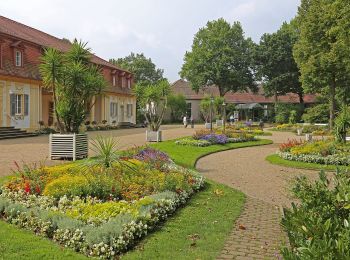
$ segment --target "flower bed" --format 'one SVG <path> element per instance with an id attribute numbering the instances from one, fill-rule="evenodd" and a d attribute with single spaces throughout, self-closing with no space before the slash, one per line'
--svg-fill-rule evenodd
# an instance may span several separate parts
<path id="1" fill-rule="evenodd" d="M 311 163 L 323 164 L 330 165 L 350 165 L 350 145 L 337 143 L 331 139 L 321 140 L 308 143 L 309 142 L 305 142 L 294 140 L 290 140 L 286 143 L 280 145 L 280 149 L 277 153 L 280 157 L 286 160 L 297 161 Z"/>
<path id="2" fill-rule="evenodd" d="M 317 136 L 329 136 L 333 134 L 328 130 L 328 126 L 319 125 L 305 124 L 280 124 L 270 129 L 273 131 L 292 132 L 297 133 L 297 130 L 300 129 L 303 134 L 311 134 Z"/>
<path id="3" fill-rule="evenodd" d="M 223 145 L 229 143 L 245 142 L 252 141 L 256 140 L 254 136 L 255 135 L 244 133 L 246 132 L 229 132 L 226 134 L 222 134 L 222 132 L 218 131 L 214 133 L 211 133 L 210 130 L 202 129 L 204 130 L 197 130 L 194 135 L 190 138 L 185 138 L 175 141 L 175 144 L 179 145 L 204 147 L 217 144 Z"/>
<path id="4" fill-rule="evenodd" d="M 126 153 L 122 160 L 115 162 L 107 168 L 90 159 L 83 164 L 70 164 L 46 168 L 44 167 L 31 169 L 27 167 L 18 171 L 18 175 L 3 186 L 0 192 L 0 217 L 6 221 L 52 239 L 65 247 L 69 247 L 86 255 L 104 258 L 112 258 L 128 249 L 144 236 L 161 221 L 165 220 L 170 215 L 180 206 L 186 203 L 189 197 L 203 186 L 205 180 L 197 172 L 175 165 L 166 154 L 150 148 L 135 149 L 131 152 Z"/>

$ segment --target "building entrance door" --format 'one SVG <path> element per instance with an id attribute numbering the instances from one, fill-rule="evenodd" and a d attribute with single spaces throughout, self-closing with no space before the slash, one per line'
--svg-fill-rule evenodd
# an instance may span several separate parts
<path id="1" fill-rule="evenodd" d="M 121 105 L 120 108 L 120 122 L 124 122 L 124 105 Z"/>

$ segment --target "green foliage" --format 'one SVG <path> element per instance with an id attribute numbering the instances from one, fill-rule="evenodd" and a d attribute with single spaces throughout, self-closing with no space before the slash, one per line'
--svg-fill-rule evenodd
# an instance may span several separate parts
<path id="1" fill-rule="evenodd" d="M 330 182 L 324 172 L 321 172 L 317 181 L 313 183 L 304 176 L 296 178 L 292 191 L 296 198 L 300 200 L 300 204 L 296 205 L 293 203 L 291 209 L 284 209 L 284 216 L 282 222 L 283 227 L 287 231 L 292 248 L 283 248 L 282 252 L 285 259 L 350 259 L 350 231 L 349 227 L 350 205 L 349 197 L 350 179 L 346 172 L 337 172 L 334 177 L 333 188 L 330 187 Z"/>
<path id="2" fill-rule="evenodd" d="M 136 84 L 143 85 L 156 84 L 158 81 L 163 80 L 163 70 L 157 68 L 150 58 L 146 58 L 143 53 L 139 54 L 132 53 L 124 58 L 112 59 L 108 60 L 113 64 L 121 68 L 129 71 L 133 73 Z"/>
<path id="3" fill-rule="evenodd" d="M 167 80 L 162 80 L 155 84 L 145 85 L 141 85 L 137 84 L 134 89 L 134 93 L 136 94 L 137 100 L 142 111 L 149 126 L 152 131 L 158 131 L 159 128 L 162 122 L 163 117 L 165 112 L 167 108 L 167 99 L 170 93 L 171 93 L 171 89 L 169 84 Z"/>
<path id="4" fill-rule="evenodd" d="M 268 96 L 280 96 L 290 92 L 298 94 L 302 104 L 303 101 L 303 89 L 299 80 L 300 74 L 296 63 L 293 57 L 293 47 L 298 38 L 298 34 L 293 21 L 291 24 L 283 23 L 281 27 L 277 32 L 270 34 L 265 34 L 261 37 L 259 45 L 256 48 L 254 57 L 257 67 L 258 77 L 263 81 L 264 93 Z"/>
<path id="5" fill-rule="evenodd" d="M 220 96 L 222 96 L 229 91 L 235 92 L 240 91 L 245 91 L 249 88 L 253 90 L 256 90 L 252 73 L 252 50 L 253 44 L 252 40 L 244 37 L 244 33 L 240 23 L 236 22 L 232 25 L 227 22 L 223 19 L 207 22 L 206 27 L 200 29 L 196 34 L 194 38 L 191 51 L 186 52 L 183 65 L 180 73 L 181 77 L 187 79 L 191 84 L 193 89 L 197 91 L 202 88 L 209 85 L 215 85 L 219 88 Z"/>
<path id="6" fill-rule="evenodd" d="M 90 62 L 91 56 L 91 49 L 87 48 L 85 43 L 74 40 L 69 51 L 63 54 L 53 49 L 49 48 L 45 50 L 40 67 L 40 71 L 46 87 L 51 88 L 54 93 L 55 111 L 58 120 L 58 124 L 61 132 L 75 133 L 79 133 L 79 128 L 86 118 L 86 114 L 90 111 L 88 104 L 92 97 L 100 93 L 106 84 L 100 68 Z"/>
<path id="7" fill-rule="evenodd" d="M 109 137 L 97 136 L 97 138 L 91 142 L 92 147 L 91 149 L 96 155 L 93 159 L 81 162 L 87 165 L 87 166 L 91 166 L 91 164 L 99 165 L 105 168 L 107 168 L 111 167 L 113 163 L 120 162 L 121 162 L 120 158 L 120 154 L 118 152 L 118 142 L 113 137 Z"/>
<path id="8" fill-rule="evenodd" d="M 174 122 L 181 120 L 181 117 L 186 114 L 186 112 L 187 106 L 185 97 L 181 94 L 176 94 L 178 95 L 171 94 L 168 98 L 168 106 L 170 110 L 171 121 Z"/>
<path id="9" fill-rule="evenodd" d="M 87 178 L 83 176 L 68 175 L 64 175 L 60 177 L 47 184 L 43 192 L 44 195 L 48 196 L 52 196 L 57 198 L 61 197 L 65 195 L 73 197 L 74 196 L 82 196 L 87 194 L 88 192 L 87 188 L 88 184 Z"/>
<path id="10" fill-rule="evenodd" d="M 302 116 L 302 120 L 304 120 L 304 122 L 311 123 L 328 123 L 329 119 L 329 105 L 327 104 L 318 104 L 316 105 L 306 109 L 304 114 Z"/>
<path id="11" fill-rule="evenodd" d="M 297 111 L 295 110 L 291 110 L 289 116 L 289 124 L 296 124 L 297 122 Z"/>
<path id="12" fill-rule="evenodd" d="M 336 102 L 335 98 L 337 91 L 349 95 L 349 88 L 343 86 L 349 86 L 350 76 L 350 50 L 348 47 L 350 44 L 350 38 L 348 34 L 348 30 L 350 23 L 350 7 L 347 0 L 342 0 L 331 1 L 325 0 L 302 0 L 298 13 L 297 20 L 300 36 L 294 48 L 294 56 L 301 73 L 301 80 L 306 92 L 320 93 L 325 92 L 330 102 L 330 127 L 333 128 L 333 121 L 335 116 Z"/>
<path id="13" fill-rule="evenodd" d="M 350 108 L 346 106 L 343 106 L 341 110 L 335 120 L 335 127 L 334 129 L 336 140 L 340 142 L 345 143 L 346 141 L 346 137 L 347 131 L 350 127 Z"/>
<path id="14" fill-rule="evenodd" d="M 213 97 L 213 102 L 211 105 L 211 98 L 210 96 L 206 96 L 201 100 L 200 105 L 200 111 L 205 121 L 206 122 L 210 122 L 210 110 L 212 113 L 212 120 L 215 120 L 215 118 L 219 117 L 220 119 L 222 110 L 222 105 L 224 101 L 224 99 L 225 98 L 216 96 L 217 97 Z"/>
<path id="15" fill-rule="evenodd" d="M 275 109 L 275 122 L 278 123 L 287 123 L 291 120 L 288 119 L 291 117 L 292 114 L 292 120 L 294 121 L 298 121 L 300 118 L 301 110 L 301 106 L 297 104 L 298 105 L 287 103 L 277 103 Z"/>

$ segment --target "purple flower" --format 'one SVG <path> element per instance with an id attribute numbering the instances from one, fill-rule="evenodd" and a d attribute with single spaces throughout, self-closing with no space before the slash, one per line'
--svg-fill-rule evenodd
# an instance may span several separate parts
<path id="1" fill-rule="evenodd" d="M 134 157 L 136 159 L 141 161 L 152 162 L 160 161 L 163 162 L 170 162 L 170 160 L 169 156 L 165 153 L 155 149 L 148 147 L 144 149 L 143 149 L 137 153 Z"/>
<path id="2" fill-rule="evenodd" d="M 204 140 L 208 141 L 213 144 L 226 144 L 228 140 L 227 136 L 222 134 L 207 134 L 209 135 L 205 135 L 200 138 L 200 140 Z"/>

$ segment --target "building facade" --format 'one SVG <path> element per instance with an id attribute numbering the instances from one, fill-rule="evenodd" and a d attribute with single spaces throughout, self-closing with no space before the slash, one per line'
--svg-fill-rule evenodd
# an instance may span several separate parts
<path id="1" fill-rule="evenodd" d="M 57 38 L 35 29 L 2 16 L 0 16 L 0 127 L 12 126 L 32 130 L 39 128 L 39 121 L 41 121 L 47 126 L 52 126 L 54 123 L 54 112 L 52 92 L 44 87 L 41 78 L 39 70 L 40 60 L 46 47 L 52 47 L 64 52 L 69 51 L 71 44 L 69 41 Z M 108 87 L 104 90 L 102 94 L 93 98 L 91 111 L 88 117 L 88 121 L 95 121 L 99 123 L 105 120 L 109 123 L 123 123 L 128 122 L 134 124 L 136 123 L 136 97 L 132 92 L 133 80 L 133 76 L 130 72 L 123 70 L 100 58 L 92 54 L 92 62 L 100 67 L 105 78 L 108 83 Z"/>
<path id="2" fill-rule="evenodd" d="M 266 97 L 263 92 L 263 89 L 260 85 L 257 93 L 247 92 L 240 92 L 234 93 L 228 92 L 224 97 L 226 104 L 230 104 L 241 105 L 241 107 L 258 107 L 262 109 L 258 110 L 251 109 L 249 116 L 246 111 L 236 111 L 238 115 L 234 115 L 240 120 L 246 120 L 246 117 L 253 118 L 257 120 L 263 117 L 268 117 L 268 114 L 273 108 L 275 101 L 273 97 Z M 191 87 L 190 82 L 180 79 L 175 82 L 171 86 L 173 95 L 180 94 L 185 97 L 187 105 L 186 114 L 188 118 L 192 117 L 197 122 L 203 120 L 200 110 L 200 101 L 207 96 L 219 96 L 218 87 L 212 86 L 196 92 Z M 297 94 L 289 93 L 286 95 L 278 97 L 278 102 L 283 103 L 289 103 L 296 104 L 300 102 Z M 304 103 L 306 107 L 316 103 L 316 96 L 309 94 L 304 96 Z M 166 119 L 169 120 L 169 112 Z"/>

